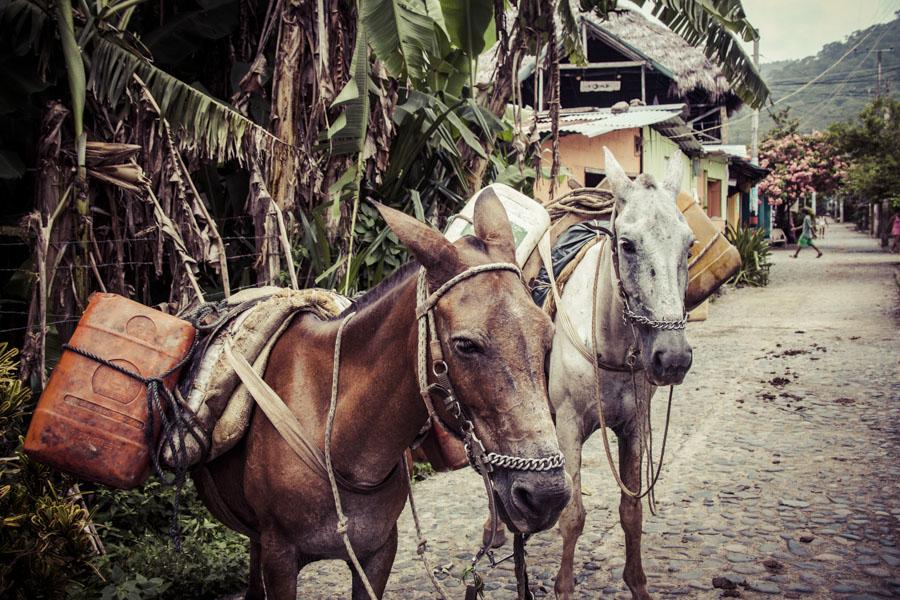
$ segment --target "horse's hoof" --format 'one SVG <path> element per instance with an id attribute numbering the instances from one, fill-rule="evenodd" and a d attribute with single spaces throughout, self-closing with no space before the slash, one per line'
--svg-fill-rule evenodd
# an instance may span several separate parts
<path id="1" fill-rule="evenodd" d="M 507 541 L 506 531 L 504 527 L 499 526 L 494 534 L 493 541 L 491 541 L 491 532 L 490 528 L 484 528 L 483 533 L 482 544 L 487 546 L 490 542 L 490 548 L 496 549 L 505 545 Z"/>

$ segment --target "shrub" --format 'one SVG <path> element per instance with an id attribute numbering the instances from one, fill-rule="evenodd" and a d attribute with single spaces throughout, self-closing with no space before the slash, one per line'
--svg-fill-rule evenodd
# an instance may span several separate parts
<path id="1" fill-rule="evenodd" d="M 26 457 L 22 451 L 22 437 L 25 419 L 31 411 L 31 392 L 17 380 L 17 350 L 8 348 L 5 343 L 0 343 L 0 482 L 0 597 L 20 599 L 63 598 L 76 582 L 97 577 L 92 564 L 93 544 L 87 528 L 89 515 L 83 506 L 68 493 L 74 481 Z"/>
<path id="2" fill-rule="evenodd" d="M 95 523 L 104 540 L 107 553 L 98 560 L 98 568 L 108 581 L 99 588 L 101 597 L 108 600 L 119 599 L 179 598 L 212 599 L 240 589 L 246 582 L 248 571 L 248 552 L 246 539 L 214 520 L 200 501 L 192 484 L 188 482 L 183 489 L 179 519 L 182 539 L 182 551 L 177 553 L 168 532 L 175 491 L 154 480 L 137 490 L 125 491 L 102 488 L 94 492 Z M 84 597 L 97 597 L 85 592 Z"/>
<path id="3" fill-rule="evenodd" d="M 740 254 L 742 262 L 741 269 L 727 282 L 737 286 L 746 286 L 758 287 L 767 285 L 770 266 L 770 247 L 763 230 L 755 227 L 750 228 L 740 227 L 736 229 L 729 225 L 726 230 L 726 239 L 736 247 Z"/>
<path id="4" fill-rule="evenodd" d="M 188 482 L 183 491 L 180 519 L 183 543 L 182 553 L 176 552 L 168 533 L 175 490 L 152 480 L 138 490 L 123 491 L 85 485 L 81 491 L 91 507 L 91 515 L 76 495 L 75 480 L 28 458 L 21 450 L 25 427 L 33 408 L 31 393 L 16 377 L 16 350 L 0 342 L 0 597 L 18 600 L 72 598 L 115 600 L 140 600 L 176 598 L 214 598 L 237 590 L 246 582 L 248 554 L 245 539 L 213 520 Z M 98 557 L 89 528 L 92 520 L 107 552 Z"/>

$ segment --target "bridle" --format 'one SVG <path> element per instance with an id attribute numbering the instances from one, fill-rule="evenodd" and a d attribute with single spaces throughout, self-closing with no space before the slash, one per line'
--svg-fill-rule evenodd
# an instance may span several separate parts
<path id="1" fill-rule="evenodd" d="M 654 319 L 634 312 L 630 306 L 629 297 L 624 287 L 623 281 L 620 270 L 620 258 L 618 248 L 618 239 L 615 224 L 617 212 L 614 204 L 610 217 L 609 228 L 597 224 L 594 228 L 608 236 L 611 244 L 612 261 L 618 292 L 623 304 L 623 319 L 626 324 L 635 324 L 659 330 L 681 330 L 685 329 L 688 317 L 685 311 L 680 319 Z"/>
<path id="2" fill-rule="evenodd" d="M 429 295 L 424 269 L 419 272 L 417 287 L 418 352 L 417 371 L 420 392 L 428 412 L 427 428 L 434 418 L 447 430 L 463 441 L 470 464 L 478 473 L 491 473 L 494 467 L 525 471 L 546 471 L 563 467 L 564 459 L 561 453 L 547 457 L 529 458 L 506 455 L 486 451 L 485 447 L 474 431 L 474 425 L 467 411 L 458 399 L 449 376 L 449 366 L 445 360 L 442 346 L 436 328 L 434 309 L 441 297 L 460 282 L 484 272 L 495 271 L 512 271 L 522 280 L 520 268 L 511 263 L 489 263 L 470 268 L 453 277 Z M 436 395 L 442 400 L 444 408 L 456 424 L 448 424 L 435 409 L 432 399 Z M 431 372 L 436 382 L 428 384 L 427 353 L 431 354 Z"/>
<path id="3" fill-rule="evenodd" d="M 648 461 L 647 472 L 648 484 L 647 489 L 642 492 L 629 489 L 614 466 L 607 433 L 603 407 L 601 402 L 600 369 L 621 372 L 630 372 L 634 397 L 637 402 L 638 394 L 635 372 L 643 368 L 636 363 L 639 355 L 635 325 L 640 325 L 659 330 L 684 330 L 688 319 L 686 311 L 681 319 L 653 319 L 636 313 L 630 308 L 628 296 L 620 273 L 617 237 L 615 230 L 616 210 L 614 205 L 611 214 L 609 228 L 597 225 L 596 229 L 607 236 L 611 244 L 612 262 L 618 292 L 623 305 L 622 320 L 632 331 L 632 342 L 627 354 L 624 367 L 612 366 L 604 363 L 599 352 L 599 341 L 597 337 L 597 295 L 601 269 L 601 261 L 598 255 L 592 295 L 591 327 L 595 398 L 600 406 L 598 411 L 604 448 L 610 469 L 622 493 L 638 500 L 648 495 L 650 510 L 655 515 L 655 501 L 654 490 L 662 469 L 670 418 L 674 386 L 670 386 L 667 407 L 664 431 L 659 462 L 654 472 L 652 462 L 652 432 L 647 443 Z M 652 431 L 650 424 L 650 394 L 647 407 L 648 431 Z"/>
<path id="4" fill-rule="evenodd" d="M 456 396 L 437 331 L 434 310 L 440 299 L 456 285 L 479 274 L 492 271 L 512 271 L 524 283 L 520 268 L 516 264 L 499 262 L 473 266 L 456 275 L 429 294 L 424 267 L 420 269 L 417 279 L 417 303 L 415 315 L 417 322 L 417 377 L 420 393 L 428 413 L 427 421 L 421 431 L 427 431 L 434 419 L 464 442 L 469 464 L 482 476 L 488 498 L 493 530 L 497 526 L 498 516 L 491 473 L 497 468 L 524 471 L 547 471 L 564 467 L 565 461 L 563 453 L 537 458 L 505 455 L 487 451 L 475 432 L 473 423 L 466 409 Z M 371 599 L 375 594 L 354 552 L 347 533 L 348 523 L 342 509 L 338 484 L 331 461 L 331 436 L 339 388 L 340 355 L 341 341 L 344 328 L 356 313 L 351 311 L 339 325 L 334 347 L 331 398 L 325 433 L 325 459 L 338 519 L 338 529 L 354 568 Z M 422 535 L 412 495 L 412 486 L 410 481 L 408 491 L 419 541 L 417 552 L 422 558 L 433 584 L 443 598 L 447 596 L 433 575 L 425 556 L 426 541 Z M 446 411 L 456 423 L 451 427 L 434 408 L 432 395 L 440 396 Z M 473 559 L 473 569 L 478 560 L 488 552 L 493 540 L 493 532 L 491 538 L 484 544 Z M 429 352 L 431 356 L 431 372 L 436 382 L 429 383 L 427 364 Z M 405 473 L 410 476 L 405 455 L 401 461 Z"/>
<path id="5" fill-rule="evenodd" d="M 434 317 L 434 309 L 441 297 L 457 284 L 480 273 L 492 271 L 510 271 L 515 273 L 524 286 L 524 279 L 519 267 L 511 263 L 491 263 L 472 267 L 455 276 L 429 295 L 424 268 L 420 271 L 417 283 L 418 356 L 417 369 L 420 393 L 429 414 L 423 431 L 427 431 L 434 419 L 463 442 L 470 466 L 481 475 L 488 499 L 492 533 L 472 558 L 470 570 L 474 582 L 469 587 L 474 590 L 480 586 L 480 579 L 474 570 L 481 558 L 487 555 L 493 565 L 497 564 L 490 552 L 499 520 L 493 483 L 491 475 L 496 468 L 511 470 L 543 472 L 565 467 L 565 458 L 561 452 L 545 457 L 521 457 L 488 452 L 474 430 L 474 426 L 466 408 L 458 400 L 449 376 L 449 366 L 445 360 Z M 526 536 L 516 533 L 516 557 L 517 571 L 523 572 L 519 582 L 527 582 L 527 577 L 524 573 L 524 544 Z M 457 423 L 449 425 L 435 409 L 432 400 L 433 395 L 440 398 L 446 411 Z M 435 379 L 434 383 L 428 383 L 427 352 L 431 354 L 431 372 Z"/>

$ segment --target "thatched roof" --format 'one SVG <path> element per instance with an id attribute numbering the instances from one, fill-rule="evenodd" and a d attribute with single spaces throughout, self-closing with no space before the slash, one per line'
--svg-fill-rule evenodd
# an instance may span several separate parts
<path id="1" fill-rule="evenodd" d="M 656 69 L 671 79 L 673 95 L 682 96 L 696 90 L 709 94 L 714 100 L 732 92 L 730 84 L 719 67 L 705 55 L 702 49 L 690 45 L 681 37 L 663 25 L 655 23 L 639 12 L 627 9 L 621 9 L 611 12 L 606 20 L 590 12 L 582 13 L 582 18 L 591 34 L 603 40 L 633 60 L 646 60 Z M 476 81 L 487 85 L 492 79 L 498 44 L 480 55 L 477 65 Z M 523 81 L 535 71 L 534 55 L 524 57 L 519 72 L 519 80 Z M 730 100 L 739 103 L 737 98 L 733 96 Z"/>
<path id="2" fill-rule="evenodd" d="M 645 59 L 663 67 L 672 80 L 675 94 L 684 95 L 695 90 L 704 91 L 715 99 L 731 91 L 731 87 L 720 68 L 706 57 L 702 49 L 692 46 L 679 36 L 664 26 L 653 22 L 641 13 L 630 10 L 618 10 L 610 13 L 608 19 L 604 20 L 591 13 L 584 13 L 583 17 L 589 32 L 609 43 L 625 54 L 636 60 Z"/>

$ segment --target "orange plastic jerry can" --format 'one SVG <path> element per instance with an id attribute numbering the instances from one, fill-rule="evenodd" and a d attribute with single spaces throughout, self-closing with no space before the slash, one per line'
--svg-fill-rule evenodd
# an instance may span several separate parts
<path id="1" fill-rule="evenodd" d="M 27 433 L 24 447 L 27 454 L 37 460 L 86 480 L 126 490 L 141 485 L 148 477 L 151 451 L 155 451 L 160 419 L 155 413 L 151 433 L 152 450 L 147 439 L 148 420 L 147 385 L 96 360 L 66 349 L 52 373 L 46 388 L 41 396 Z M 164 374 L 185 358 L 193 343 L 195 330 L 190 323 L 114 294 L 96 293 L 90 297 L 88 305 L 68 345 L 147 379 Z M 177 382 L 178 372 L 172 372 L 163 382 L 170 390 Z"/>

